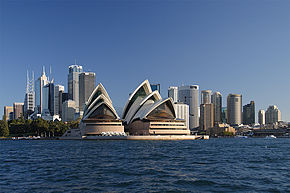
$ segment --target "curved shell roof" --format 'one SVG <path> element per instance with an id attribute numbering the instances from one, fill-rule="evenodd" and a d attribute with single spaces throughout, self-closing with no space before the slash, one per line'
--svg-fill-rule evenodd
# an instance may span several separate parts
<path id="1" fill-rule="evenodd" d="M 132 123 L 134 120 L 139 119 L 176 119 L 175 109 L 174 108 L 172 99 L 170 98 L 163 100 L 162 99 L 158 91 L 157 90 L 153 92 L 152 93 L 151 87 L 148 80 L 146 80 L 140 84 L 130 96 L 125 106 L 122 117 L 123 118 L 125 123 L 128 124 Z"/>
<path id="2" fill-rule="evenodd" d="M 128 111 L 128 113 L 127 113 L 124 121 L 127 123 L 130 123 L 132 119 L 138 111 L 148 100 L 152 100 L 154 104 L 155 101 L 163 100 L 162 99 L 158 91 L 157 90 L 151 93 L 146 96 L 144 97 L 146 98 L 139 97 L 135 100 L 131 107 Z"/>
<path id="3" fill-rule="evenodd" d="M 105 117 L 105 114 L 110 114 L 110 116 L 116 118 L 114 119 L 119 119 L 119 117 L 114 108 L 112 104 L 112 102 L 107 92 L 101 83 L 99 83 L 92 93 L 88 100 L 84 109 L 83 120 L 91 118 L 91 116 L 97 113 L 98 113 L 99 117 L 102 113 L 104 116 L 102 117 Z M 101 108 L 103 109 L 98 109 Z"/>
<path id="4" fill-rule="evenodd" d="M 103 94 L 110 102 L 111 104 L 112 102 L 112 101 L 109 96 L 103 85 L 100 83 L 99 83 L 90 96 L 87 102 L 86 103 L 84 110 L 84 113 L 91 104 L 99 95 Z"/>
<path id="5" fill-rule="evenodd" d="M 145 105 L 143 105 L 141 109 L 136 114 L 132 119 L 131 122 L 132 122 L 137 119 L 141 119 L 140 120 L 144 119 L 148 119 L 148 115 L 159 107 L 163 104 L 165 104 L 168 108 L 168 109 L 172 115 L 172 118 L 175 119 L 176 117 L 175 110 L 173 104 L 173 102 L 171 98 L 167 98 L 167 99 L 157 101 L 157 102 Z"/>
<path id="6" fill-rule="evenodd" d="M 138 86 L 130 96 L 125 106 L 122 116 L 123 119 L 125 119 L 128 112 L 131 107 L 135 101 L 138 97 L 144 98 L 145 97 L 152 92 L 151 87 L 148 80 L 145 80 Z"/>

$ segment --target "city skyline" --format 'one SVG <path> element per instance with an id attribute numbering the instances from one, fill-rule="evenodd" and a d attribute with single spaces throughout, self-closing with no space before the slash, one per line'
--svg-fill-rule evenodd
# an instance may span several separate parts
<path id="1" fill-rule="evenodd" d="M 257 1 L 250 3 L 221 1 L 217 2 L 208 1 L 180 2 L 160 2 L 148 5 L 145 1 L 131 3 L 125 0 L 118 3 L 100 1 L 96 2 L 88 1 L 82 1 L 82 7 L 80 1 L 74 1 L 70 4 L 64 1 L 57 2 L 35 1 L 26 4 L 19 1 L 0 1 L 1 19 L 0 50 L 1 82 L 5 83 L 2 88 L 5 92 L 1 93 L 0 104 L 2 109 L 6 105 L 10 106 L 15 102 L 23 102 L 26 88 L 26 70 L 35 71 L 35 80 L 41 75 L 42 64 L 52 65 L 52 74 L 56 84 L 64 85 L 67 92 L 67 82 L 68 66 L 74 63 L 74 59 L 88 71 L 96 72 L 96 84 L 102 82 L 109 91 L 115 107 L 123 107 L 130 91 L 136 84 L 148 79 L 154 84 L 161 84 L 161 96 L 167 96 L 168 86 L 199 85 L 201 90 L 219 91 L 223 97 L 223 107 L 226 106 L 226 96 L 231 93 L 243 94 L 243 106 L 251 101 L 255 101 L 257 113 L 261 109 L 266 111 L 269 105 L 277 105 L 282 114 L 282 120 L 290 122 L 289 81 L 288 75 L 290 59 L 289 36 L 289 11 L 290 3 L 286 1 L 272 2 Z M 207 15 L 210 11 L 216 15 L 215 19 Z M 49 15 L 54 10 L 55 15 Z M 119 85 L 125 85 L 121 89 Z M 3 116 L 3 109 L 0 113 Z"/>

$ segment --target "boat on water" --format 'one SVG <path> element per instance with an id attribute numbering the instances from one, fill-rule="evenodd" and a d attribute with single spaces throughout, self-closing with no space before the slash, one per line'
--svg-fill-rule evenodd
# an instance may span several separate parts
<path id="1" fill-rule="evenodd" d="M 267 139 L 273 139 L 277 138 L 277 137 L 273 135 L 270 135 L 265 137 Z"/>
<path id="2" fill-rule="evenodd" d="M 248 136 L 238 135 L 234 136 L 237 138 L 248 138 Z"/>

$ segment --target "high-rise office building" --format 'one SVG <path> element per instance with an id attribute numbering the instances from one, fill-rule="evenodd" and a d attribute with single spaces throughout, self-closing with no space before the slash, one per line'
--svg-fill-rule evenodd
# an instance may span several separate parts
<path id="1" fill-rule="evenodd" d="M 260 125 L 265 125 L 265 111 L 263 110 L 259 110 L 258 115 L 258 121 Z"/>
<path id="2" fill-rule="evenodd" d="M 13 113 L 13 107 L 11 106 L 4 106 L 4 114 L 6 118 L 6 121 L 11 120 L 10 117 L 10 113 Z"/>
<path id="3" fill-rule="evenodd" d="M 210 104 L 211 102 L 211 97 L 212 91 L 210 90 L 202 90 L 201 93 L 201 104 Z"/>
<path id="4" fill-rule="evenodd" d="M 54 102 L 55 98 L 55 92 L 54 94 L 55 87 L 53 82 L 52 82 L 48 84 L 49 86 L 49 93 L 48 100 L 48 104 L 50 115 L 52 115 L 52 116 L 56 114 L 54 110 L 55 108 L 54 109 L 55 100 Z"/>
<path id="5" fill-rule="evenodd" d="M 160 94 L 160 84 L 150 84 L 151 90 L 153 91 L 157 90 Z"/>
<path id="6" fill-rule="evenodd" d="M 60 117 L 62 117 L 62 113 L 63 103 L 68 100 L 68 93 L 64 93 L 64 91 L 60 91 L 59 98 L 60 96 L 59 103 L 59 113 Z"/>
<path id="7" fill-rule="evenodd" d="M 172 98 L 174 103 L 178 102 L 178 87 L 176 87 L 172 86 L 168 88 L 168 97 L 171 97 Z"/>
<path id="8" fill-rule="evenodd" d="M 213 92 L 211 99 L 213 106 L 214 123 L 216 125 L 222 122 L 222 96 L 220 92 L 215 92 L 214 94 Z"/>
<path id="9" fill-rule="evenodd" d="M 45 74 L 45 68 L 43 65 L 43 72 L 41 76 L 41 77 L 38 78 L 35 82 L 35 103 L 36 109 L 38 113 L 41 113 L 43 109 L 43 88 L 47 83 L 48 85 L 49 81 L 46 75 Z"/>
<path id="10" fill-rule="evenodd" d="M 177 119 L 181 119 L 185 121 L 185 126 L 186 124 L 187 129 L 189 129 L 189 105 L 181 103 L 174 103 L 175 113 L 176 111 L 176 117 Z"/>
<path id="11" fill-rule="evenodd" d="M 62 106 L 62 94 L 64 91 L 64 86 L 62 85 L 55 85 L 54 88 L 54 114 L 56 115 L 60 115 L 61 110 Z"/>
<path id="12" fill-rule="evenodd" d="M 238 94 L 229 94 L 227 98 L 227 118 L 228 124 L 233 125 L 237 125 L 242 124 L 242 95 Z"/>
<path id="13" fill-rule="evenodd" d="M 14 115 L 13 119 L 17 119 L 24 115 L 23 112 L 24 107 L 24 103 L 13 103 L 13 115 Z"/>
<path id="14" fill-rule="evenodd" d="M 24 116 L 27 120 L 29 116 L 30 115 L 34 112 L 35 108 L 35 100 L 34 83 L 34 73 L 32 73 L 32 78 L 30 81 L 28 71 L 27 74 L 27 81 L 25 97 L 24 104 Z"/>
<path id="15" fill-rule="evenodd" d="M 222 123 L 227 123 L 227 107 L 222 107 L 221 119 Z"/>
<path id="16" fill-rule="evenodd" d="M 83 107 L 92 93 L 95 88 L 95 73 L 91 72 L 82 72 L 84 73 L 80 73 L 79 78 L 79 107 L 80 111 L 83 111 Z"/>
<path id="17" fill-rule="evenodd" d="M 197 85 L 191 85 L 187 86 L 182 86 L 178 87 L 178 99 L 179 101 L 189 105 L 189 128 L 191 129 L 195 129 L 199 127 L 199 86 Z"/>
<path id="18" fill-rule="evenodd" d="M 248 125 L 255 124 L 255 105 L 254 101 L 252 101 L 248 104 L 243 106 L 243 124 Z"/>
<path id="19" fill-rule="evenodd" d="M 64 102 L 62 106 L 62 120 L 63 122 L 72 121 L 74 120 L 76 111 L 76 106 L 75 101 L 72 100 L 68 100 Z"/>
<path id="20" fill-rule="evenodd" d="M 277 106 L 276 105 L 272 105 L 270 106 L 269 106 L 265 114 L 265 120 L 266 124 L 274 124 L 280 121 L 281 121 L 281 113 Z"/>
<path id="21" fill-rule="evenodd" d="M 200 130 L 206 131 L 208 129 L 213 127 L 214 125 L 214 121 L 213 108 L 213 104 L 211 103 L 207 104 L 207 103 L 205 104 L 201 104 L 200 107 Z"/>
<path id="22" fill-rule="evenodd" d="M 45 84 L 47 85 L 43 86 L 42 91 L 42 113 L 45 109 L 46 112 L 49 111 L 49 84 Z"/>
<path id="23" fill-rule="evenodd" d="M 78 113 L 79 109 L 79 74 L 83 72 L 83 67 L 75 64 L 76 65 L 73 65 L 69 66 L 68 83 L 68 95 L 69 99 L 74 100 L 76 104 L 76 110 Z"/>

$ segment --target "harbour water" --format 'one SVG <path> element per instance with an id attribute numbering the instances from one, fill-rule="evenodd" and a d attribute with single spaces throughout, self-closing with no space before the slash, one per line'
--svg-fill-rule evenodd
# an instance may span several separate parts
<path id="1" fill-rule="evenodd" d="M 70 140 L 18 140 L 0 141 L 0 192 L 234 192 L 290 192 L 290 139 L 275 139 L 253 138 L 246 139 L 230 138 L 217 139 L 186 141 L 92 141 Z"/>

